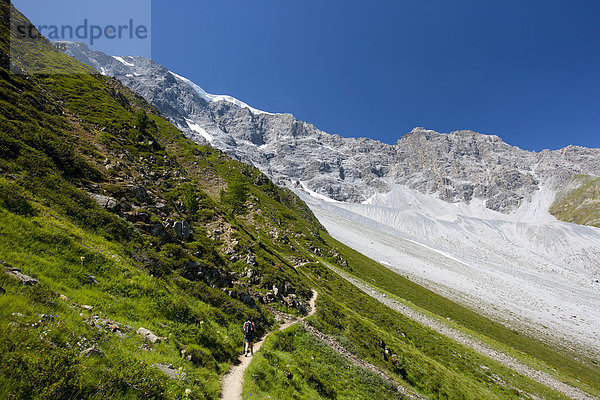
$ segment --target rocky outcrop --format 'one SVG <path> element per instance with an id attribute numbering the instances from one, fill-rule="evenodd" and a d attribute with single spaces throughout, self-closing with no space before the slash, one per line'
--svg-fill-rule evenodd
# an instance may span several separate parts
<path id="1" fill-rule="evenodd" d="M 151 343 L 157 343 L 163 341 L 164 341 L 168 338 L 158 336 L 151 331 L 143 327 L 141 327 L 135 332 L 143 338 Z"/>
<path id="2" fill-rule="evenodd" d="M 179 380 L 183 381 L 187 377 L 186 373 L 182 371 L 182 367 L 177 369 L 171 364 L 168 365 L 164 364 L 158 363 L 154 365 L 156 366 L 155 367 L 165 374 L 168 378 L 175 380 Z"/>
<path id="3" fill-rule="evenodd" d="M 38 280 L 22 273 L 19 268 L 14 267 L 7 263 L 0 261 L 0 265 L 5 269 L 6 274 L 12 278 L 17 280 L 26 286 L 33 286 L 38 284 Z"/>
<path id="4" fill-rule="evenodd" d="M 100 194 L 90 193 L 89 193 L 91 198 L 99 205 L 103 208 L 112 211 L 116 210 L 118 206 L 118 204 L 117 200 L 109 196 L 105 196 Z"/>
<path id="5" fill-rule="evenodd" d="M 87 349 L 83 350 L 80 354 L 85 357 L 93 356 L 104 357 L 105 357 L 105 353 L 100 349 L 94 346 Z"/>
<path id="6" fill-rule="evenodd" d="M 185 221 L 177 221 L 173 223 L 173 227 L 175 231 L 176 236 L 181 240 L 188 241 L 190 238 L 192 234 L 191 228 L 188 222 L 184 220 Z"/>

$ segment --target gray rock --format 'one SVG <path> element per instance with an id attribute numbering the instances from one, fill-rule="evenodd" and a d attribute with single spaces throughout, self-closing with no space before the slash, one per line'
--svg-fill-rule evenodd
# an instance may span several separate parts
<path id="1" fill-rule="evenodd" d="M 40 321 L 48 322 L 53 320 L 56 318 L 52 315 L 46 314 L 40 314 Z"/>
<path id="2" fill-rule="evenodd" d="M 164 364 L 158 363 L 154 365 L 156 366 L 155 367 L 164 373 L 169 378 L 174 380 L 178 380 L 182 381 L 186 379 L 187 375 L 186 373 L 177 369 L 171 364 L 168 365 Z"/>
<path id="3" fill-rule="evenodd" d="M 94 356 L 105 357 L 105 353 L 101 350 L 95 347 L 91 347 L 81 352 L 80 354 L 85 357 L 90 356 Z"/>
<path id="4" fill-rule="evenodd" d="M 89 193 L 90 197 L 103 208 L 112 211 L 116 210 L 118 207 L 118 203 L 116 199 L 109 196 L 101 195 L 102 194 Z"/>
<path id="5" fill-rule="evenodd" d="M 145 328 L 141 327 L 136 331 L 137 334 L 141 336 L 145 339 L 152 343 L 156 343 L 162 341 L 160 340 L 164 338 L 159 337 L 156 335 L 151 331 Z"/>
<path id="6" fill-rule="evenodd" d="M 144 204 L 152 204 L 152 200 L 147 191 L 145 187 L 141 185 L 135 185 L 130 187 L 128 191 L 131 196 L 132 196 L 139 201 Z"/>
<path id="7" fill-rule="evenodd" d="M 39 281 L 36 279 L 22 273 L 19 269 L 15 268 L 11 268 L 10 270 L 6 271 L 9 276 L 21 282 L 23 285 L 27 286 L 31 286 L 36 285 Z"/>
<path id="8" fill-rule="evenodd" d="M 185 221 L 177 221 L 173 223 L 173 227 L 178 238 L 186 241 L 190 238 L 192 233 L 191 228 L 187 221 L 183 220 Z"/>

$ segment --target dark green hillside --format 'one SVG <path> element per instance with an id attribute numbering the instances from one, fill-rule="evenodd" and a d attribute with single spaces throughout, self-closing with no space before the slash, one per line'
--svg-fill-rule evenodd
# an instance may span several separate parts
<path id="1" fill-rule="evenodd" d="M 14 60 L 22 73 L 13 75 L 4 63 L 0 70 L 0 398 L 113 398 L 218 399 L 221 378 L 242 351 L 240 323 L 247 314 L 254 316 L 260 334 L 276 328 L 275 311 L 304 315 L 313 288 L 319 291 L 318 312 L 308 320 L 313 327 L 335 338 L 351 352 L 385 371 L 403 385 L 435 399 L 515 399 L 533 397 L 563 399 L 560 395 L 384 307 L 327 269 L 324 262 L 351 267 L 353 273 L 394 280 L 361 256 L 331 240 L 305 204 L 290 191 L 276 186 L 256 169 L 232 160 L 216 149 L 194 144 L 143 100 L 115 80 L 96 74 L 40 40 L 29 44 L 23 58 Z M 403 398 L 393 387 L 366 370 L 359 370 L 299 326 L 272 336 L 251 367 L 261 372 L 247 377 L 246 386 L 257 388 L 256 398 Z M 0 34 L 0 59 L 8 60 L 9 32 L 4 18 Z M 402 285 L 410 294 L 387 288 L 407 298 L 425 293 L 421 287 L 407 283 Z M 451 304 L 438 297 L 427 306 L 433 313 L 443 313 Z M 59 74 L 31 74 L 30 65 L 49 71 L 72 72 Z M 571 375 L 589 385 L 589 368 Z M 3 17 L 8 13 L 7 1 L 0 1 Z"/>

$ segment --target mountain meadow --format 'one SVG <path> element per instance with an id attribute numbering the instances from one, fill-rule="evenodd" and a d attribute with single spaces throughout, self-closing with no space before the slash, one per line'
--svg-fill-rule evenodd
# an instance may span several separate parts
<path id="1" fill-rule="evenodd" d="M 298 318 L 307 314 L 313 290 L 317 292 L 316 313 L 290 328 L 270 334 L 244 374 L 243 398 L 262 399 L 565 399 L 569 396 L 518 372 L 382 304 L 345 278 L 345 273 L 371 286 L 373 290 L 454 327 L 527 365 L 594 396 L 600 396 L 600 366 L 595 361 L 508 328 L 425 289 L 332 239 L 307 206 L 292 191 L 278 186 L 253 167 L 234 160 L 214 148 L 193 143 L 142 98 L 113 78 L 105 77 L 55 49 L 46 39 L 25 39 L 11 34 L 8 18 L 10 3 L 1 0 L 0 74 L 0 398 L 73 399 L 219 399 L 222 379 L 243 352 L 242 323 L 248 315 L 254 318 L 259 336 L 277 330 L 283 314 Z M 11 45 L 27 49 L 22 58 L 11 57 Z M 45 68 L 63 73 L 32 73 L 32 66 Z"/>

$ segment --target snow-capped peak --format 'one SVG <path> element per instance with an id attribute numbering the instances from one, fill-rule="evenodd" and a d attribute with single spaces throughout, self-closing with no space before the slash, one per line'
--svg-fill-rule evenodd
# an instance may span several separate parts
<path id="1" fill-rule="evenodd" d="M 231 96 L 227 95 L 216 95 L 207 93 L 206 91 L 196 84 L 190 80 L 171 71 L 169 71 L 174 77 L 186 83 L 190 86 L 203 98 L 207 101 L 211 102 L 215 102 L 224 101 L 235 105 L 241 108 L 245 108 L 249 109 L 252 113 L 257 114 L 262 114 L 275 115 L 275 114 L 254 108 L 243 102 Z"/>

